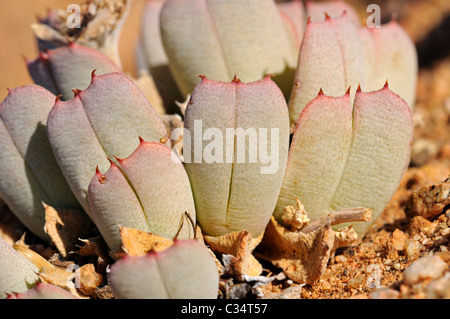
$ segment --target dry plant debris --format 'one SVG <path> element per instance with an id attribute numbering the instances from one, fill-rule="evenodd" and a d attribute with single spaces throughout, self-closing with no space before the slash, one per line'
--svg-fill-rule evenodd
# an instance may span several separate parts
<path id="1" fill-rule="evenodd" d="M 279 224 L 272 218 L 266 230 L 261 244 L 258 248 L 258 256 L 281 268 L 288 277 L 298 283 L 307 283 L 312 284 L 320 279 L 325 270 L 329 260 L 334 253 L 339 247 L 351 245 L 356 242 L 357 236 L 351 226 L 345 227 L 337 231 L 332 230 L 332 226 L 353 221 L 369 221 L 371 218 L 371 213 L 369 209 L 362 208 L 358 209 L 349 209 L 331 213 L 325 217 L 317 220 L 299 231 L 292 231 Z M 290 207 L 284 211 L 288 213 L 294 208 Z M 302 207 L 297 203 L 297 208 Z"/>
<path id="2" fill-rule="evenodd" d="M 68 254 L 76 248 L 76 244 L 79 238 L 83 238 L 92 232 L 95 227 L 94 225 L 87 215 L 83 212 L 75 210 L 61 209 L 56 209 L 48 205 L 44 204 L 45 214 L 45 230 L 58 250 L 62 257 L 67 257 Z"/>

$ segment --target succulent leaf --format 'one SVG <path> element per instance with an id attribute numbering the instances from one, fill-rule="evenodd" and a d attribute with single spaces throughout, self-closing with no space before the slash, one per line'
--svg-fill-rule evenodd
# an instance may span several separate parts
<path id="1" fill-rule="evenodd" d="M 350 207 L 366 207 L 372 210 L 374 220 L 382 212 L 397 189 L 409 161 L 413 136 L 413 123 L 410 109 L 404 100 L 390 90 L 387 85 L 382 90 L 368 93 L 357 91 L 352 112 L 350 94 L 340 97 L 331 97 L 321 94 L 308 104 L 299 117 L 291 145 L 286 173 L 274 216 L 281 223 L 280 217 L 284 207 L 294 205 L 297 198 L 301 201 L 312 220 L 337 210 Z M 369 224 L 355 224 L 354 229 L 362 234 Z"/>
<path id="2" fill-rule="evenodd" d="M 40 270 L 36 266 L 11 247 L 8 243 L 0 237 L 0 299 L 5 298 L 8 294 L 25 292 L 26 291 L 35 285 L 39 278 L 36 273 Z"/>
<path id="3" fill-rule="evenodd" d="M 25 292 L 19 293 L 15 293 L 8 295 L 7 299 L 77 299 L 77 297 L 65 290 L 59 287 L 48 284 L 41 283 L 37 283 L 35 287 Z"/>
<path id="4" fill-rule="evenodd" d="M 185 239 L 194 237 L 194 227 L 186 222 L 182 223 L 186 212 L 189 213 L 194 223 L 196 214 L 192 193 L 188 177 L 181 162 L 172 157 L 171 150 L 166 146 L 159 143 L 141 141 L 139 147 L 128 158 L 118 160 L 120 167 L 113 163 L 105 175 L 98 172 L 92 179 L 89 186 L 89 202 L 94 220 L 108 245 L 113 250 L 118 249 L 121 242 L 119 225 L 150 232 L 166 238 L 174 238 L 178 233 L 178 238 Z"/>
<path id="5" fill-rule="evenodd" d="M 301 0 L 295 0 L 287 2 L 277 2 L 276 4 L 280 15 L 285 25 L 287 32 L 290 36 L 295 56 L 298 56 L 300 46 L 303 36 L 305 30 L 306 22 L 306 11 L 303 4 Z"/>
<path id="6" fill-rule="evenodd" d="M 161 34 L 165 50 L 169 59 L 169 64 L 179 88 L 184 96 L 190 94 L 198 82 L 197 76 L 201 74 L 218 81 L 231 81 L 236 73 L 242 81 L 248 82 L 258 80 L 268 73 L 278 75 L 274 80 L 283 88 L 283 92 L 288 96 L 291 89 L 291 84 L 296 61 L 296 52 L 292 47 L 282 19 L 279 14 L 275 4 L 272 0 L 260 0 L 238 1 L 220 0 L 216 1 L 204 0 L 193 1 L 181 0 L 167 0 L 161 11 Z"/>
<path id="7" fill-rule="evenodd" d="M 65 102 L 58 100 L 48 116 L 47 129 L 48 137 L 57 161 L 72 190 L 86 212 L 90 215 L 90 211 L 87 197 L 88 187 L 97 166 L 101 171 L 105 171 L 111 166 L 108 159 L 113 160 L 115 156 L 124 158 L 128 156 L 139 146 L 139 136 L 148 141 L 159 141 L 166 136 L 166 130 L 161 120 L 155 110 L 132 80 L 120 73 L 111 73 L 100 76 L 94 76 L 90 85 L 85 91 L 78 92 L 72 100 Z"/>
<path id="8" fill-rule="evenodd" d="M 118 299 L 187 299 L 191 298 L 200 299 L 217 299 L 219 277 L 216 265 L 210 253 L 204 245 L 195 240 L 176 240 L 174 245 L 161 252 L 154 252 L 145 256 L 137 257 L 127 256 L 115 263 L 111 268 L 109 279 L 114 297 Z"/>
<path id="9" fill-rule="evenodd" d="M 411 109 L 414 107 L 416 92 L 416 88 L 418 73 L 418 60 L 415 45 L 411 39 L 397 22 L 394 20 L 378 28 L 361 28 L 359 31 L 365 59 L 364 68 L 364 81 L 363 90 L 368 91 L 378 90 L 383 87 L 386 80 L 388 80 L 390 88 L 407 102 Z"/>
<path id="10" fill-rule="evenodd" d="M 30 75 L 36 84 L 40 85 L 46 88 L 56 95 L 62 95 L 64 100 L 68 100 L 73 94 L 72 89 L 86 89 L 90 82 L 90 75 L 94 69 L 98 75 L 114 72 L 120 72 L 120 68 L 104 54 L 97 50 L 74 43 L 69 45 L 50 50 L 45 53 L 40 55 L 36 60 L 28 62 L 28 68 Z"/>
<path id="11" fill-rule="evenodd" d="M 203 78 L 192 93 L 191 99 L 186 110 L 185 127 L 191 136 L 184 139 L 185 146 L 190 145 L 184 153 L 186 170 L 190 179 L 194 195 L 197 212 L 197 219 L 202 230 L 206 235 L 219 236 L 236 231 L 247 230 L 256 238 L 263 232 L 273 212 L 284 174 L 287 158 L 289 138 L 289 126 L 287 106 L 281 91 L 268 76 L 256 82 L 246 83 L 235 80 L 231 82 L 220 82 Z M 198 157 L 203 154 L 207 155 L 212 143 L 202 147 L 197 138 L 213 139 L 208 134 L 211 128 L 219 131 L 226 142 L 216 145 L 215 152 L 224 155 L 211 159 Z M 264 147 L 274 156 L 272 164 L 277 165 L 272 172 L 264 172 L 271 164 L 264 163 L 260 152 L 257 161 L 251 162 L 251 156 L 257 156 L 259 152 L 264 151 Z M 250 132 L 255 129 L 260 140 L 257 145 L 238 139 L 239 132 Z M 261 141 L 263 130 L 267 130 L 267 144 Z M 235 130 L 236 136 L 228 134 L 229 129 Z M 245 154 L 245 160 L 238 158 Z"/>
<path id="12" fill-rule="evenodd" d="M 160 28 L 160 20 L 159 18 L 162 7 L 164 4 L 164 0 L 147 0 L 144 7 L 141 26 L 140 47 L 139 52 L 143 61 L 143 68 L 150 73 L 155 80 L 155 83 L 164 102 L 164 105 L 168 113 L 175 113 L 177 109 L 175 102 L 184 100 L 176 84 L 169 67 L 169 62 L 162 43 Z"/>
<path id="13" fill-rule="evenodd" d="M 350 16 L 346 12 L 341 16 L 334 19 L 330 17 L 321 22 L 308 21 L 300 50 L 294 84 L 289 103 L 290 120 L 291 124 L 295 124 L 304 107 L 316 96 L 321 88 L 325 94 L 332 96 L 343 96 L 350 86 L 352 99 L 357 87 L 363 83 L 363 73 L 364 61 L 362 48 L 359 37 L 358 28 Z"/>
<path id="14" fill-rule="evenodd" d="M 27 85 L 11 90 L 0 106 L 0 160 L 2 164 L 1 168 L 0 191 L 1 196 L 21 222 L 25 225 L 35 234 L 46 240 L 50 239 L 44 231 L 45 215 L 42 202 L 61 208 L 80 208 L 79 204 L 66 181 L 56 161 L 47 137 L 46 130 L 47 117 L 55 101 L 55 96 L 44 88 L 36 85 Z"/>

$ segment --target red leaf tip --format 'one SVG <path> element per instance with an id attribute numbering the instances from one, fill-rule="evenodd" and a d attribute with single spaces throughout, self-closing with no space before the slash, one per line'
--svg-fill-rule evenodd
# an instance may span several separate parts
<path id="1" fill-rule="evenodd" d="M 198 78 L 199 76 L 202 80 L 206 79 L 206 76 L 205 75 L 198 75 Z"/>
<path id="2" fill-rule="evenodd" d="M 145 140 L 140 136 L 139 135 L 139 140 L 140 144 L 145 143 Z"/>
<path id="3" fill-rule="evenodd" d="M 324 93 L 321 87 L 318 94 L 319 95 L 324 95 Z"/>
<path id="4" fill-rule="evenodd" d="M 388 79 L 387 79 L 383 88 L 384 89 L 389 89 L 389 86 Z"/>
<path id="5" fill-rule="evenodd" d="M 361 86 L 359 83 L 357 90 L 357 92 L 361 92 Z"/>
<path id="6" fill-rule="evenodd" d="M 39 54 L 39 58 L 42 62 L 43 61 L 47 62 L 49 59 L 49 55 L 48 57 L 47 49 L 46 52 L 42 52 L 42 50 Z"/>
<path id="7" fill-rule="evenodd" d="M 232 82 L 233 83 L 240 83 L 241 81 L 238 77 L 237 79 L 237 75 L 235 74 L 233 79 Z"/>
<path id="8" fill-rule="evenodd" d="M 327 20 L 331 19 L 331 18 L 326 11 L 325 13 L 324 11 L 325 16 L 325 20 Z"/>
<path id="9" fill-rule="evenodd" d="M 63 95 L 58 95 L 57 97 L 56 95 L 55 102 L 59 102 L 61 99 Z"/>
<path id="10" fill-rule="evenodd" d="M 124 159 L 119 158 L 116 156 L 113 157 L 117 160 L 117 162 L 121 163 L 123 160 Z M 108 157 L 109 162 L 110 160 L 111 165 L 115 165 L 114 161 L 113 163 Z"/>
<path id="11" fill-rule="evenodd" d="M 73 94 L 74 92 L 74 97 L 78 96 L 78 94 L 82 91 L 78 89 L 72 89 Z"/>
<path id="12" fill-rule="evenodd" d="M 92 79 L 97 75 L 95 74 L 97 70 L 98 69 L 94 69 L 91 73 L 91 79 Z"/>
<path id="13" fill-rule="evenodd" d="M 350 85 L 346 92 L 346 95 L 350 95 L 351 87 Z"/>
<path id="14" fill-rule="evenodd" d="M 107 179 L 106 176 L 101 173 L 100 172 L 97 164 L 96 168 L 96 172 L 95 174 L 99 182 L 99 183 L 104 184 L 105 184 Z"/>

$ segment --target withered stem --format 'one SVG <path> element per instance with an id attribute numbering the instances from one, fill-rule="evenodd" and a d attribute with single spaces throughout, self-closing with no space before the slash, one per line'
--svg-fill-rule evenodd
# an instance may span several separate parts
<path id="1" fill-rule="evenodd" d="M 301 232 L 306 233 L 312 232 L 322 225 L 326 218 L 329 217 L 331 218 L 331 226 L 336 225 L 344 223 L 353 222 L 370 221 L 372 216 L 371 210 L 369 208 L 359 207 L 357 208 L 348 208 L 333 212 L 329 215 L 325 217 L 316 220 L 309 225 L 302 229 Z"/>

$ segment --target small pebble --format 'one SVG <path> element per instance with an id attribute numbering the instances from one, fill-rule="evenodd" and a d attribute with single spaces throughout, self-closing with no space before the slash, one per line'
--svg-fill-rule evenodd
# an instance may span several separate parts
<path id="1" fill-rule="evenodd" d="M 406 256 L 408 260 L 412 260 L 418 257 L 419 254 L 421 250 L 422 246 L 417 240 L 413 240 L 407 239 L 405 241 L 405 246 Z"/>
<path id="2" fill-rule="evenodd" d="M 399 230 L 400 229 L 395 229 L 393 233 L 392 232 L 391 243 L 393 248 L 397 251 L 401 251 L 405 249 L 405 241 L 407 237 L 406 236 L 403 231 Z"/>
<path id="3" fill-rule="evenodd" d="M 338 255 L 336 256 L 335 257 L 335 262 L 338 263 L 343 263 L 347 261 L 347 257 L 346 257 L 343 255 Z"/>
<path id="4" fill-rule="evenodd" d="M 348 285 L 349 288 L 358 288 L 362 286 L 365 280 L 365 276 L 360 274 L 353 278 L 349 280 Z"/>
<path id="5" fill-rule="evenodd" d="M 403 273 L 403 280 L 406 284 L 413 285 L 418 283 L 424 280 L 431 279 L 435 279 L 441 277 L 445 271 L 447 267 L 446 263 L 440 258 L 437 256 L 433 255 L 431 256 L 427 256 L 420 259 L 411 264 Z"/>

